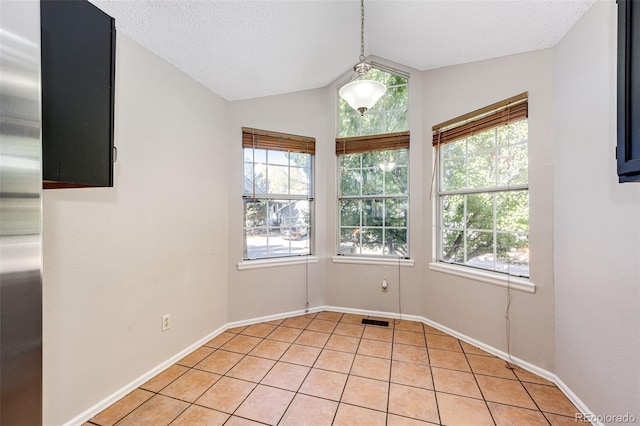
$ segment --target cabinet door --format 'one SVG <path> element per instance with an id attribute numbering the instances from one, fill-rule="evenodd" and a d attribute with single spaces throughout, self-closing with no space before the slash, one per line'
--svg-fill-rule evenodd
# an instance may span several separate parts
<path id="1" fill-rule="evenodd" d="M 617 153 L 617 169 L 620 182 L 640 181 L 640 1 L 626 0 L 618 0 L 618 98 Z"/>
<path id="2" fill-rule="evenodd" d="M 115 56 L 115 27 L 113 19 L 85 0 L 68 1 L 41 1 L 42 83 L 42 114 L 43 178 L 46 187 L 58 187 L 113 186 L 113 123 Z"/>

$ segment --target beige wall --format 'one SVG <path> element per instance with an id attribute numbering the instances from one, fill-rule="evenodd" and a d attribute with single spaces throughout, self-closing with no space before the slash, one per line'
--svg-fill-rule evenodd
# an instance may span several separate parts
<path id="1" fill-rule="evenodd" d="M 430 171 L 433 166 L 433 150 L 430 146 L 431 129 L 433 125 L 526 91 L 529 95 L 529 156 L 531 280 L 537 286 L 535 295 L 512 290 L 511 319 L 511 351 L 513 355 L 546 369 L 553 370 L 554 349 L 553 272 L 553 157 L 553 50 L 544 50 L 424 72 L 423 88 L 425 145 L 422 167 Z M 505 315 L 507 291 L 503 288 L 426 269 L 423 284 L 423 316 L 494 347 L 506 351 Z M 428 182 L 424 179 L 422 194 L 424 202 L 424 239 L 427 243 L 425 258 L 433 259 L 432 247 L 434 227 L 432 201 L 428 200 L 429 192 Z"/>
<path id="2" fill-rule="evenodd" d="M 327 99 L 326 88 L 236 102 L 231 103 L 231 137 L 228 142 L 229 152 L 227 160 L 230 165 L 228 204 L 229 220 L 228 251 L 229 255 L 228 266 L 229 285 L 228 294 L 229 321 L 236 321 L 305 309 L 306 287 L 308 281 L 310 307 L 325 305 L 326 259 L 326 222 L 327 208 L 326 187 L 332 183 L 326 172 L 327 164 L 331 160 L 333 144 L 330 133 L 333 117 L 333 108 Z M 243 256 L 243 238 L 242 234 L 243 218 L 243 156 L 241 142 L 241 127 L 247 127 L 311 137 L 316 137 L 315 174 L 315 191 L 314 243 L 313 254 L 320 257 L 319 263 L 272 267 L 239 271 L 237 267 Z"/>
<path id="3" fill-rule="evenodd" d="M 44 424 L 52 425 L 66 422 L 226 323 L 227 316 L 227 165 L 224 160 L 228 139 L 228 103 L 120 33 L 117 44 L 115 144 L 118 148 L 114 188 L 57 190 L 44 191 L 43 275 L 44 333 Z M 172 315 L 172 328 L 161 333 L 161 316 L 167 313 Z"/>
<path id="4" fill-rule="evenodd" d="M 371 58 L 379 63 L 409 74 L 409 128 L 411 135 L 409 157 L 409 228 L 410 258 L 415 261 L 415 266 L 345 264 L 332 262 L 331 257 L 336 254 L 338 217 L 337 198 L 337 162 L 335 154 L 336 116 L 332 116 L 332 148 L 330 161 L 327 165 L 327 179 L 331 179 L 331 184 L 327 189 L 327 256 L 327 301 L 329 305 L 350 308 L 416 315 L 422 315 L 421 283 L 426 259 L 425 249 L 428 244 L 423 238 L 424 222 L 424 215 L 422 194 L 424 190 L 426 177 L 422 162 L 423 150 L 423 114 L 422 73 L 410 68 L 378 58 Z M 329 86 L 330 106 L 334 112 L 337 104 L 337 86 Z M 388 292 L 382 292 L 381 282 L 385 278 L 388 282 Z M 343 82 L 347 75 L 335 81 Z"/>
<path id="5" fill-rule="evenodd" d="M 597 415 L 631 413 L 640 419 L 640 183 L 617 184 L 614 150 L 616 143 L 616 4 L 612 1 L 595 3 L 555 49 L 555 90 L 556 106 L 555 135 L 555 222 L 554 243 L 555 249 L 556 373 Z"/>

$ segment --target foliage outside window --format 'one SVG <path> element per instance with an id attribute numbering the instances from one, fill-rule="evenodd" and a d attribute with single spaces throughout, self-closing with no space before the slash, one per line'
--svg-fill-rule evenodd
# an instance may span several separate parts
<path id="1" fill-rule="evenodd" d="M 526 118 L 498 127 L 494 127 L 476 134 L 439 146 L 438 229 L 438 261 L 446 262 L 506 273 L 517 276 L 529 277 L 529 238 L 528 145 L 528 124 Z"/>
<path id="2" fill-rule="evenodd" d="M 244 207 L 244 251 L 243 258 L 246 260 L 311 254 L 311 247 L 313 199 L 313 154 L 308 152 L 293 152 L 291 147 L 285 148 L 275 146 L 271 149 L 256 148 L 248 143 L 243 142 L 244 160 L 244 191 L 243 195 Z"/>
<path id="3" fill-rule="evenodd" d="M 382 255 L 408 257 L 408 182 L 407 149 L 398 149 L 340 155 L 339 160 L 340 175 L 339 180 L 339 253 L 343 255 Z"/>
<path id="4" fill-rule="evenodd" d="M 369 79 L 386 84 L 387 91 L 379 101 L 362 116 L 359 112 L 350 107 L 346 101 L 339 99 L 339 137 L 346 137 L 392 133 L 408 130 L 408 78 L 373 68 L 369 71 Z"/>
<path id="5" fill-rule="evenodd" d="M 407 77 L 372 67 L 368 77 L 386 85 L 387 91 L 383 97 L 362 116 L 340 98 L 338 107 L 339 123 L 337 146 L 338 164 L 338 206 L 339 210 L 338 227 L 338 254 L 345 255 L 408 257 L 408 149 L 409 145 L 408 120 L 408 81 Z"/>

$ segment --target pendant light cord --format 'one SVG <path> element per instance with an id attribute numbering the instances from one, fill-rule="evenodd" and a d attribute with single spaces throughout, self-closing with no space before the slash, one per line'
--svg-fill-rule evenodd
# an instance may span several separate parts
<path id="1" fill-rule="evenodd" d="M 361 53 L 359 58 L 360 62 L 364 62 L 365 61 L 364 50 L 364 0 L 361 0 Z"/>

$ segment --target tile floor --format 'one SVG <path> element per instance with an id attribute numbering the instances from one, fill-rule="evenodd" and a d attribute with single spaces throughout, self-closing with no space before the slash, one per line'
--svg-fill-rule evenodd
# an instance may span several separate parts
<path id="1" fill-rule="evenodd" d="M 231 329 L 221 334 L 144 384 L 91 419 L 86 425 L 261 425 L 390 425 L 556 425 L 575 424 L 576 409 L 555 385 L 526 371 L 506 369 L 505 362 L 477 348 L 421 323 L 403 320 L 390 320 L 389 327 L 361 325 L 364 316 L 324 311 L 307 315 Z"/>

